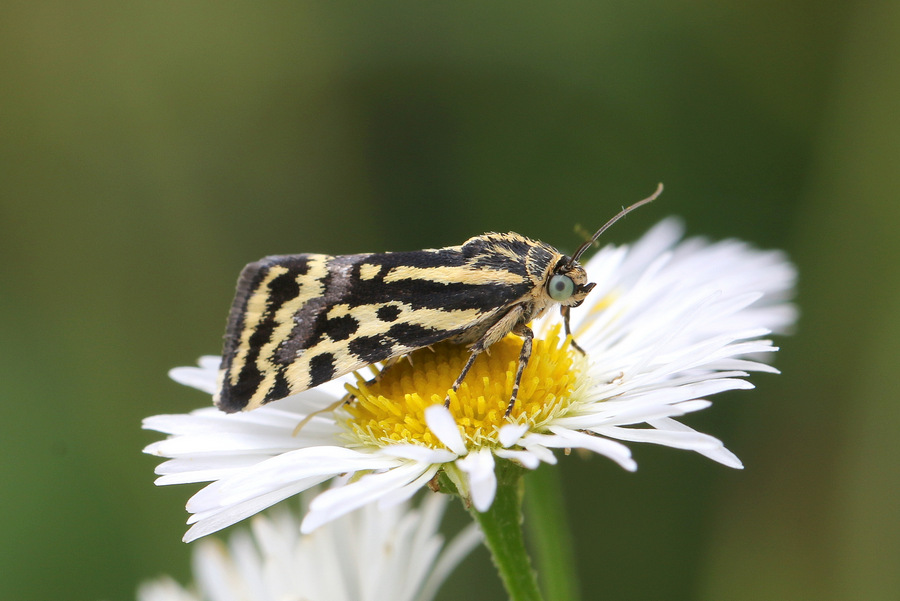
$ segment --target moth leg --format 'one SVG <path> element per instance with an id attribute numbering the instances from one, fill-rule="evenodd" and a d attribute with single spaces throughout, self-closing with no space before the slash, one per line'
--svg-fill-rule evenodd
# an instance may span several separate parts
<path id="1" fill-rule="evenodd" d="M 561 306 L 561 313 L 563 317 L 564 321 L 564 326 L 565 334 L 570 338 L 571 342 L 571 346 L 578 351 L 583 355 L 587 354 L 577 343 L 572 335 L 569 318 L 570 308 L 569 306 Z"/>
<path id="2" fill-rule="evenodd" d="M 451 392 L 456 392 L 459 388 L 478 355 L 482 352 L 486 351 L 489 346 L 503 338 L 510 332 L 516 329 L 520 319 L 525 309 L 520 305 L 516 305 L 511 309 L 488 329 L 482 337 L 471 346 L 471 354 L 464 367 L 451 388 Z M 445 407 L 449 408 L 450 402 L 450 396 L 449 392 L 445 398 Z"/>
<path id="3" fill-rule="evenodd" d="M 350 401 L 351 396 L 348 394 L 324 408 L 310 413 L 299 422 L 292 432 L 292 436 L 297 436 L 304 426 L 310 422 L 314 417 L 322 413 L 325 413 L 333 411 L 343 404 Z"/>
<path id="4" fill-rule="evenodd" d="M 485 349 L 481 348 L 476 348 L 480 342 L 473 346 L 471 353 L 466 363 L 451 388 L 451 392 L 456 392 L 459 388 L 478 355 Z M 445 407 L 449 408 L 450 404 L 450 396 L 449 391 L 444 402 Z"/>
<path id="5" fill-rule="evenodd" d="M 513 331 L 523 338 L 523 344 L 521 350 L 512 392 L 508 406 L 504 414 L 504 418 L 508 417 L 514 407 L 524 369 L 529 361 L 532 350 L 532 344 L 534 335 L 532 330 L 527 326 L 522 324 Z"/>
<path id="6" fill-rule="evenodd" d="M 380 369 L 377 369 L 374 365 L 370 367 L 376 377 L 379 376 L 395 365 L 401 360 L 405 358 L 409 361 L 410 365 L 412 365 L 412 360 L 408 354 L 404 355 L 400 355 L 387 358 L 389 359 L 384 360 Z"/>

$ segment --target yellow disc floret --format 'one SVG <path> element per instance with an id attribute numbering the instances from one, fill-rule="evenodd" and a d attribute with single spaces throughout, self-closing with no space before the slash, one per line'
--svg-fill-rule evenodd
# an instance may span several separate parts
<path id="1" fill-rule="evenodd" d="M 366 446 L 407 443 L 443 448 L 442 444 L 428 429 L 424 416 L 425 408 L 443 403 L 450 392 L 450 409 L 468 449 L 500 446 L 497 438 L 500 428 L 511 423 L 528 425 L 532 431 L 567 410 L 574 391 L 583 385 L 584 357 L 571 347 L 570 339 L 561 340 L 558 326 L 542 338 L 534 340 L 532 353 L 523 374 L 517 398 L 509 416 L 504 416 L 509 404 L 523 340 L 511 334 L 493 345 L 478 357 L 457 392 L 449 391 L 471 353 L 464 345 L 444 343 L 416 351 L 383 369 L 369 383 L 359 376 L 356 386 L 347 387 L 354 401 L 343 406 L 348 416 L 344 423 L 355 441 Z"/>

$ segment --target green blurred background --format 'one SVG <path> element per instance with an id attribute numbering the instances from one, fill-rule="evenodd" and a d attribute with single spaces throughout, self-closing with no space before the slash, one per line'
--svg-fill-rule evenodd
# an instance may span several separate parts
<path id="1" fill-rule="evenodd" d="M 629 242 L 666 214 L 682 215 L 691 234 L 744 238 L 764 247 L 784 247 L 800 265 L 802 321 L 776 360 L 784 375 L 754 377 L 758 390 L 720 397 L 715 407 L 688 422 L 723 439 L 748 467 L 735 472 L 687 452 L 632 445 L 641 469 L 630 475 L 602 458 L 561 462 L 585 600 L 900 599 L 898 352 L 900 348 L 900 279 L 896 179 L 900 154 L 900 3 L 893 0 L 832 2 L 804 0 L 658 2 L 456 3 L 4 2 L 0 8 L 0 235 L 3 329 L 0 347 L 3 416 L 0 420 L 0 600 L 130 600 L 139 581 L 165 572 L 187 581 L 190 546 L 181 543 L 189 486 L 158 489 L 152 485 L 155 460 L 140 451 L 158 435 L 140 430 L 141 417 L 196 408 L 209 398 L 168 381 L 166 370 L 218 351 L 236 276 L 244 264 L 267 254 L 314 251 L 334 253 L 410 249 L 451 244 L 487 230 L 517 231 L 571 250 L 580 240 L 573 227 L 595 228 L 620 208 L 666 183 L 663 199 L 616 225 L 607 240 Z M 483 551 L 474 554 L 445 588 L 441 599 L 500 600 L 503 592 Z"/>

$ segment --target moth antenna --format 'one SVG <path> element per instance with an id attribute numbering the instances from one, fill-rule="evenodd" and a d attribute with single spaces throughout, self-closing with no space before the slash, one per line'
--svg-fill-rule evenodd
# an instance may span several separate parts
<path id="1" fill-rule="evenodd" d="M 655 200 L 663 192 L 663 184 L 659 183 L 657 189 L 652 195 L 629 206 L 623 209 L 606 223 L 588 240 L 583 243 L 573 254 L 567 263 L 570 268 L 580 256 L 612 225 L 629 213 L 638 208 Z"/>

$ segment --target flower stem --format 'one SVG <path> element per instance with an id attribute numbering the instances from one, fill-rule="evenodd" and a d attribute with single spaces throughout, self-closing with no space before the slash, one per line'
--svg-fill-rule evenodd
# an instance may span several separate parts
<path id="1" fill-rule="evenodd" d="M 535 553 L 543 591 L 546 597 L 555 601 L 577 601 L 580 597 L 571 531 L 567 522 L 558 467 L 544 465 L 526 475 L 525 482 L 526 523 L 529 542 Z"/>
<path id="2" fill-rule="evenodd" d="M 491 554 L 511 601 L 543 601 L 536 577 L 526 550 L 521 525 L 522 482 L 523 468 L 508 461 L 497 462 L 496 472 L 498 484 L 496 494 L 491 506 L 484 514 L 470 507 L 470 512 L 482 530 L 485 543 Z"/>

